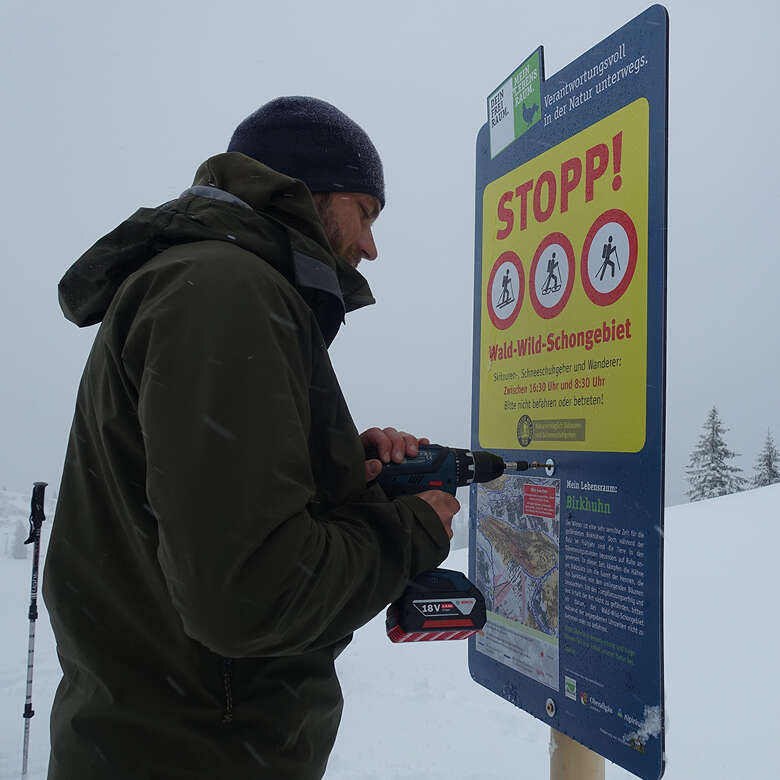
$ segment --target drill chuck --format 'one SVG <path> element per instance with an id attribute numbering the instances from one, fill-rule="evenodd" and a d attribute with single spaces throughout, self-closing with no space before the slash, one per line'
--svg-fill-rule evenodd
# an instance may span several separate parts
<path id="1" fill-rule="evenodd" d="M 468 452 L 467 450 L 466 455 L 471 457 L 473 464 L 473 477 L 469 482 L 464 484 L 489 482 L 500 476 L 505 472 L 507 465 L 503 459 L 498 456 L 486 451 L 480 451 Z"/>

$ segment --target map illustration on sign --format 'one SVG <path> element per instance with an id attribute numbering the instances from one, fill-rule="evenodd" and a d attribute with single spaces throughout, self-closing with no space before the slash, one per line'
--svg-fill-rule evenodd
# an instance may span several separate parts
<path id="1" fill-rule="evenodd" d="M 558 644 L 559 618 L 560 481 L 555 479 L 506 476 L 478 486 L 477 494 L 477 541 L 476 584 L 485 596 L 489 622 L 476 640 L 476 650 L 499 662 L 558 691 L 559 669 Z"/>

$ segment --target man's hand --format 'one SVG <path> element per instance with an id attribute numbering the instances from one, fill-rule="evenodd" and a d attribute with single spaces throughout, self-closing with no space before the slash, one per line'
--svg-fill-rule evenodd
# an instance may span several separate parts
<path id="1" fill-rule="evenodd" d="M 453 536 L 452 525 L 452 518 L 460 510 L 460 504 L 455 497 L 446 492 L 438 490 L 428 490 L 416 495 L 431 505 L 438 515 L 450 540 Z"/>
<path id="2" fill-rule="evenodd" d="M 392 462 L 400 463 L 406 456 L 415 458 L 418 454 L 418 446 L 431 443 L 427 438 L 418 438 L 406 432 L 400 432 L 391 427 L 380 429 L 375 427 L 367 430 L 359 435 L 365 449 L 371 445 L 376 448 L 379 459 L 366 460 L 366 481 L 368 482 L 376 478 L 381 471 L 382 464 Z"/>
<path id="3" fill-rule="evenodd" d="M 366 460 L 366 481 L 368 482 L 377 477 L 381 471 L 383 463 L 395 462 L 399 463 L 406 457 L 417 457 L 419 445 L 431 444 L 429 439 L 416 437 L 406 432 L 400 432 L 393 428 L 370 428 L 359 436 L 365 448 L 372 446 L 376 448 L 379 459 Z M 452 518 L 460 510 L 460 503 L 449 493 L 438 490 L 429 490 L 416 494 L 436 511 L 449 538 L 453 538 Z"/>

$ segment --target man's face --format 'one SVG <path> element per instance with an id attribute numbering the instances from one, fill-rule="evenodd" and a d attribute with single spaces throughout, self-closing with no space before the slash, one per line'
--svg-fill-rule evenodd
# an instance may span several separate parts
<path id="1" fill-rule="evenodd" d="M 372 226 L 379 214 L 381 207 L 380 202 L 375 196 L 363 193 L 331 193 L 320 210 L 320 216 L 327 236 L 333 250 L 356 268 L 362 259 L 374 260 L 378 255 L 372 232 Z"/>

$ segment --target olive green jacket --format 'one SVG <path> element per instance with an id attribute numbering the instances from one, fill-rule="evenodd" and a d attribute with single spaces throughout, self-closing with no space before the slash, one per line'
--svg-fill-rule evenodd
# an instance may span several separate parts
<path id="1" fill-rule="evenodd" d="M 64 674 L 52 708 L 49 780 L 310 779 L 321 778 L 337 731 L 343 702 L 333 663 L 354 632 L 401 594 L 409 578 L 440 563 L 448 552 L 448 538 L 433 508 L 416 496 L 389 500 L 378 486 L 366 488 L 363 450 L 326 351 L 347 311 L 374 301 L 362 275 L 331 251 L 307 187 L 235 152 L 214 157 L 200 167 L 193 188 L 158 209 L 142 209 L 96 244 L 68 272 L 60 284 L 60 302 L 67 316 L 81 326 L 102 321 L 81 380 L 43 579 L 43 589 Z"/>

